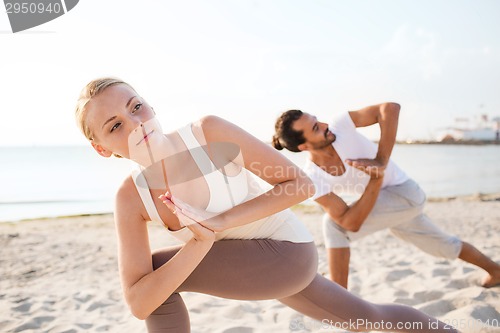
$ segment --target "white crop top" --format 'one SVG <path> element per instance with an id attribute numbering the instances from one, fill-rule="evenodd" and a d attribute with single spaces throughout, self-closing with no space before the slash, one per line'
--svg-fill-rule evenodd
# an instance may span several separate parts
<path id="1" fill-rule="evenodd" d="M 217 169 L 192 133 L 191 123 L 177 131 L 200 169 L 205 170 L 204 166 L 210 165 L 212 171 L 202 173 L 208 185 L 210 198 L 206 210 L 215 213 L 220 213 L 251 199 L 265 192 L 269 185 L 244 168 L 235 176 L 227 176 Z M 287 209 L 270 216 L 244 225 L 228 229 L 216 233 L 216 240 L 227 239 L 270 239 L 288 241 L 299 243 L 314 241 L 307 229 L 291 210 Z M 132 172 L 132 177 L 144 205 L 151 220 L 156 221 L 166 226 L 159 215 L 149 190 L 146 186 L 141 186 L 147 183 L 139 167 Z M 192 232 L 185 227 L 175 231 L 166 228 L 170 234 L 184 242 L 189 241 L 192 237 Z"/>

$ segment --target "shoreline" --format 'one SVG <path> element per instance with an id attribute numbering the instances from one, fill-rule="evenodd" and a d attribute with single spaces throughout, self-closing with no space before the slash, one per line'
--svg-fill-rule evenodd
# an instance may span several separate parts
<path id="1" fill-rule="evenodd" d="M 410 140 L 406 141 L 397 141 L 396 144 L 407 145 L 467 145 L 471 146 L 494 145 L 500 145 L 500 141 L 496 140 L 459 140 L 455 141 L 451 140 L 447 141 L 435 141 L 415 140 Z"/>
<path id="2" fill-rule="evenodd" d="M 431 197 L 427 198 L 427 202 L 431 203 L 436 202 L 447 202 L 456 200 L 477 201 L 481 202 L 488 201 L 500 201 L 500 192 L 496 192 L 494 193 L 478 193 L 466 195 L 462 195 L 441 197 Z M 29 218 L 13 220 L 0 220 L 0 224 L 7 223 L 17 223 L 36 220 L 42 221 L 46 220 L 55 219 L 74 218 L 81 217 L 102 216 L 111 215 L 114 213 L 111 210 L 110 212 L 90 213 L 85 213 L 68 215 L 64 215 L 41 217 Z M 291 207 L 293 211 L 310 211 L 314 213 L 317 212 L 321 212 L 321 208 L 313 202 L 309 203 L 300 203 Z"/>

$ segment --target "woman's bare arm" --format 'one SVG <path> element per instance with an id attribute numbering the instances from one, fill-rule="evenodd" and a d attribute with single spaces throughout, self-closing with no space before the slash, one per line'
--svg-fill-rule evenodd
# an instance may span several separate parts
<path id="1" fill-rule="evenodd" d="M 158 269 L 153 272 L 151 250 L 150 250 L 146 220 L 142 214 L 143 209 L 142 202 L 130 177 L 118 191 L 116 198 L 115 220 L 118 237 L 118 254 L 120 277 L 125 298 L 134 316 L 140 319 L 145 319 L 171 295 L 193 271 L 211 248 L 214 238 L 210 230 L 205 234 L 194 228 L 202 228 L 198 224 L 190 227 L 195 236 L 170 260 Z"/>
<path id="2" fill-rule="evenodd" d="M 221 214 L 202 222 L 202 224 L 215 231 L 219 231 L 249 223 L 281 211 L 305 200 L 314 194 L 314 185 L 302 170 L 270 146 L 265 144 L 234 124 L 215 116 L 207 116 L 201 120 L 201 126 L 207 142 L 228 142 L 239 146 L 243 159 L 243 166 L 250 171 L 273 186 L 271 190 L 255 198 L 237 206 Z"/>

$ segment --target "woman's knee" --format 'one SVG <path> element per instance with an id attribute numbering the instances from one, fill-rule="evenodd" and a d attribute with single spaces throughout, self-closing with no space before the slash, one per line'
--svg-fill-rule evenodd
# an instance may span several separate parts
<path id="1" fill-rule="evenodd" d="M 189 314 L 181 296 L 177 293 L 174 293 L 145 320 L 148 333 L 179 333 L 190 332 L 190 327 Z"/>
<path id="2" fill-rule="evenodd" d="M 289 259 L 282 263 L 286 266 L 283 270 L 286 277 L 287 284 L 291 287 L 288 294 L 294 294 L 299 292 L 310 285 L 317 275 L 318 261 L 318 255 L 316 247 L 314 243 L 305 243 L 301 244 L 297 244 L 292 251 L 288 252 Z"/>

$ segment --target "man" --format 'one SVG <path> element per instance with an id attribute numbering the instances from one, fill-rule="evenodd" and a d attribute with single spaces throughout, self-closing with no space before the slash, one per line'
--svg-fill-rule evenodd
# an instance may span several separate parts
<path id="1" fill-rule="evenodd" d="M 484 255 L 472 245 L 445 233 L 435 226 L 423 212 L 425 195 L 418 185 L 403 172 L 390 158 L 396 137 L 400 107 L 397 103 L 383 103 L 358 110 L 342 113 L 330 125 L 318 121 L 315 116 L 298 110 L 290 110 L 283 113 L 277 120 L 275 126 L 276 133 L 273 138 L 273 146 L 279 150 L 286 148 L 292 152 L 308 151 L 310 155 L 304 169 L 315 184 L 316 192 L 313 198 L 324 210 L 323 227 L 331 278 L 347 289 L 350 255 L 350 242 L 383 229 L 389 228 L 395 236 L 413 244 L 420 249 L 432 255 L 449 259 L 459 258 L 484 269 L 488 273 L 483 282 L 483 287 L 491 287 L 500 284 L 500 266 Z M 355 129 L 379 123 L 380 129 L 380 138 L 378 146 L 359 133 Z M 338 195 L 355 195 L 360 198 L 350 206 Z"/>

